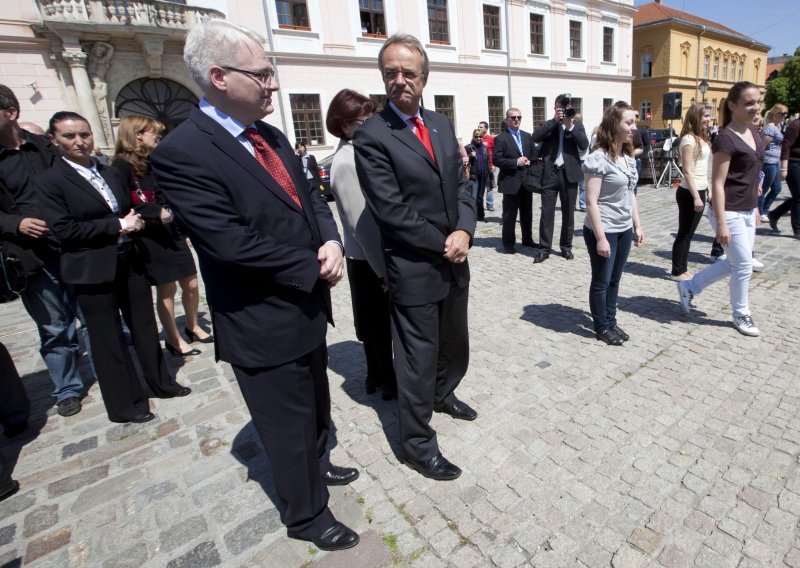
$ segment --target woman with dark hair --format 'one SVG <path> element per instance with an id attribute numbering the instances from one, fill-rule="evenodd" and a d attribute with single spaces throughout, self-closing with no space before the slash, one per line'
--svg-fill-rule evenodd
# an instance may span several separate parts
<path id="1" fill-rule="evenodd" d="M 601 123 L 597 130 L 597 143 L 582 165 L 585 178 L 587 215 L 584 222 L 583 233 L 591 263 L 590 306 L 596 338 L 609 345 L 621 346 L 630 336 L 617 325 L 616 313 L 620 279 L 633 242 L 638 247 L 643 243 L 644 235 L 640 222 L 635 192 L 638 177 L 634 155 L 633 134 L 636 128 L 635 111 L 628 103 L 620 101 L 605 110 Z"/>
<path id="2" fill-rule="evenodd" d="M 83 116 L 70 112 L 58 112 L 50 119 L 49 136 L 62 153 L 63 161 L 36 177 L 34 182 L 41 199 L 42 211 L 49 227 L 60 242 L 62 281 L 72 286 L 87 325 L 98 382 L 109 419 L 113 422 L 147 422 L 155 417 L 149 410 L 148 397 L 140 383 L 122 331 L 120 310 L 131 332 L 134 346 L 147 385 L 156 397 L 165 398 L 188 395 L 192 390 L 178 384 L 168 371 L 159 342 L 152 305 L 152 297 L 136 233 L 144 227 L 143 217 L 132 209 L 131 196 L 117 170 L 97 164 L 92 159 L 94 144 L 91 128 Z"/>
<path id="3" fill-rule="evenodd" d="M 777 223 L 780 217 L 789 212 L 794 239 L 800 239 L 800 119 L 795 119 L 785 130 L 780 157 L 780 180 L 785 180 L 792 196 L 783 202 L 772 211 L 768 213 L 768 219 L 771 229 L 776 232 L 780 232 Z"/>
<path id="4" fill-rule="evenodd" d="M 676 191 L 676 201 L 678 206 L 679 220 L 678 228 L 672 251 L 672 277 L 676 280 L 684 280 L 692 276 L 687 270 L 688 256 L 692 238 L 702 217 L 707 197 L 708 179 L 708 167 L 711 151 L 708 133 L 708 124 L 710 120 L 711 107 L 700 103 L 694 103 L 687 111 L 683 124 L 679 145 L 679 149 L 684 176 L 680 186 Z"/>
<path id="5" fill-rule="evenodd" d="M 370 99 L 352 90 L 344 89 L 335 95 L 327 112 L 326 125 L 329 133 L 341 139 L 331 166 L 331 187 L 340 215 L 357 338 L 363 343 L 367 363 L 366 392 L 372 395 L 381 386 L 384 401 L 397 398 L 396 377 L 394 373 L 387 288 L 381 235 L 372 215 L 365 203 L 355 166 L 355 158 L 352 140 L 354 131 L 375 112 L 375 105 Z"/>
<path id="6" fill-rule="evenodd" d="M 150 168 L 150 155 L 160 141 L 165 128 L 164 124 L 155 119 L 142 116 L 131 115 L 123 117 L 120 121 L 112 167 L 119 171 L 135 206 L 150 208 L 153 221 L 147 223 L 138 236 L 144 249 L 148 279 L 156 286 L 156 308 L 166 336 L 165 347 L 172 355 L 184 357 L 200 354 L 200 350 L 191 348 L 179 333 L 175 320 L 174 302 L 177 291 L 176 280 L 182 289 L 182 302 L 185 314 L 185 333 L 190 343 L 197 341 L 204 343 L 212 343 L 214 338 L 201 328 L 198 320 L 199 300 L 199 288 L 196 267 L 185 238 L 179 234 L 165 200 L 157 187 Z"/>
<path id="7" fill-rule="evenodd" d="M 738 82 L 730 89 L 723 108 L 722 128 L 713 146 L 712 196 L 709 208 L 709 219 L 716 233 L 716 239 L 726 252 L 725 259 L 710 265 L 689 279 L 677 283 L 681 307 L 687 315 L 691 313 L 691 300 L 710 284 L 726 277 L 730 277 L 730 297 L 733 327 L 746 336 L 756 336 L 760 334 L 751 317 L 748 299 L 749 282 L 752 274 L 752 255 L 756 228 L 760 220 L 757 199 L 763 156 L 762 144 L 753 122 L 760 110 L 761 96 L 758 87 L 750 82 Z"/>

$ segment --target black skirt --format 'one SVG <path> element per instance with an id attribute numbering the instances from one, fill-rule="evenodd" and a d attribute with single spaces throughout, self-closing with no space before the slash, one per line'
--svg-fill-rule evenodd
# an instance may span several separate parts
<path id="1" fill-rule="evenodd" d="M 155 285 L 173 282 L 198 273 L 196 268 L 193 257 L 185 238 L 177 230 L 173 223 L 165 225 L 149 224 L 139 233 L 139 241 L 143 247 L 146 260 L 146 272 L 148 280 Z"/>

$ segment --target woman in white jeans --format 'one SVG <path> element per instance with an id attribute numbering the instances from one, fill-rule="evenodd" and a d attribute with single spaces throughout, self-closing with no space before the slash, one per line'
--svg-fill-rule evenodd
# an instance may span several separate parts
<path id="1" fill-rule="evenodd" d="M 729 276 L 730 296 L 733 326 L 744 335 L 757 337 L 760 333 L 752 319 L 748 302 L 749 281 L 752 274 L 752 255 L 756 228 L 760 220 L 757 207 L 759 176 L 763 161 L 763 152 L 759 134 L 753 125 L 753 119 L 760 111 L 761 95 L 757 86 L 749 82 L 738 82 L 729 91 L 723 110 L 722 129 L 714 142 L 713 153 L 712 196 L 709 212 L 709 219 L 716 233 L 717 240 L 724 248 L 727 256 L 725 260 L 712 264 L 689 279 L 677 283 L 681 305 L 685 313 L 690 314 L 692 298 L 715 281 Z"/>

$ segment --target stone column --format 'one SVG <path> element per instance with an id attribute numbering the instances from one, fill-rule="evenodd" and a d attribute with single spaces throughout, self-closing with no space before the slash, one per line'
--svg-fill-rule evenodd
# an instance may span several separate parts
<path id="1" fill-rule="evenodd" d="M 50 57 L 61 84 L 64 89 L 66 102 L 69 110 L 80 112 L 76 91 L 69 68 L 61 58 L 60 52 L 50 52 Z"/>
<path id="2" fill-rule="evenodd" d="M 87 55 L 82 49 L 68 48 L 62 53 L 62 59 L 69 65 L 76 94 L 81 114 L 87 119 L 93 132 L 95 146 L 102 148 L 108 148 L 105 132 L 97 110 L 94 96 L 86 67 Z"/>

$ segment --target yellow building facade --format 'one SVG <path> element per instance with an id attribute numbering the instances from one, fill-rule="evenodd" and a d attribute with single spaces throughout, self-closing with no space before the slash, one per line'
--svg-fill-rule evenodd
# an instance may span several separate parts
<path id="1" fill-rule="evenodd" d="M 633 42 L 633 71 L 635 78 L 632 84 L 632 104 L 640 113 L 640 122 L 652 129 L 668 128 L 670 121 L 663 119 L 665 93 L 681 92 L 683 116 L 693 101 L 704 101 L 714 108 L 713 116 L 719 121 L 719 106 L 732 85 L 739 81 L 749 81 L 763 88 L 766 80 L 767 57 L 770 47 L 724 26 L 654 2 L 640 7 L 634 19 Z M 680 133 L 683 120 L 672 120 L 673 129 Z"/>

